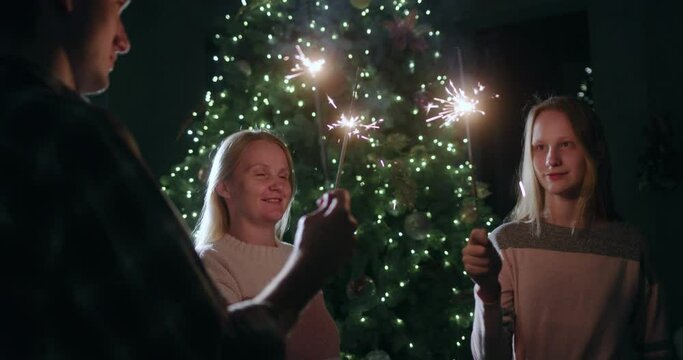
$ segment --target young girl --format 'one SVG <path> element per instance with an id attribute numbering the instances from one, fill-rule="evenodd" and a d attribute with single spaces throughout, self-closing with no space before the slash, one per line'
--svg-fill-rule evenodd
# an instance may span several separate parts
<path id="1" fill-rule="evenodd" d="M 292 247 L 280 240 L 286 228 L 293 194 L 294 182 L 291 156 L 285 144 L 278 137 L 266 132 L 245 130 L 235 133 L 224 140 L 218 149 L 211 167 L 203 210 L 195 232 L 197 250 L 209 274 L 228 304 L 239 302 L 256 296 L 282 268 L 292 251 Z M 335 323 L 326 309 L 322 293 L 318 293 L 302 313 L 286 342 L 288 359 L 323 359 L 339 357 L 339 336 Z"/>
<path id="2" fill-rule="evenodd" d="M 662 311 L 660 290 L 645 256 L 645 240 L 636 230 L 616 220 L 609 188 L 609 164 L 604 137 L 594 113 L 579 101 L 568 97 L 553 97 L 533 107 L 527 118 L 520 174 L 524 190 L 510 216 L 511 221 L 495 229 L 488 239 L 483 229 L 473 229 L 468 245 L 463 249 L 463 262 L 466 270 L 475 283 L 475 313 L 471 344 L 474 358 L 481 359 L 623 359 L 634 349 L 644 358 L 666 358 L 672 356 L 665 315 Z"/>

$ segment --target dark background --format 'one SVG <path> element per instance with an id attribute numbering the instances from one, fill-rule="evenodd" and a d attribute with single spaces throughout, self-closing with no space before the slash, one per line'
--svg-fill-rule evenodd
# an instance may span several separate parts
<path id="1" fill-rule="evenodd" d="M 649 238 L 656 268 L 668 293 L 673 328 L 683 327 L 683 271 L 678 266 L 683 240 L 677 221 L 683 221 L 683 186 L 665 190 L 658 189 L 638 190 L 638 177 L 641 161 L 653 139 L 647 136 L 644 130 L 654 117 L 668 117 L 672 124 L 673 141 L 679 156 L 682 149 L 683 118 L 681 81 L 683 77 L 683 27 L 681 19 L 683 1 L 610 0 L 424 0 L 431 4 L 432 14 L 428 21 L 445 35 L 443 54 L 451 61 L 450 76 L 458 77 L 457 47 L 462 50 L 466 81 L 480 81 L 502 97 L 474 127 L 472 137 L 479 179 L 491 185 L 492 195 L 488 203 L 500 217 L 504 217 L 514 204 L 515 171 L 520 155 L 524 111 L 536 96 L 577 93 L 586 65 L 594 70 L 594 99 L 609 141 L 613 168 L 613 187 L 617 208 L 626 221 L 638 226 Z M 213 30 L 225 14 L 234 14 L 240 5 L 239 1 L 205 0 L 193 3 L 162 0 L 135 0 L 123 16 L 132 44 L 132 52 L 118 61 L 109 91 L 93 100 L 109 109 L 127 123 L 156 177 L 163 175 L 184 156 L 186 144 L 177 137 L 183 123 L 202 102 L 209 80 L 210 39 Z M 680 156 L 666 158 L 666 163 L 680 172 L 683 162 Z"/>

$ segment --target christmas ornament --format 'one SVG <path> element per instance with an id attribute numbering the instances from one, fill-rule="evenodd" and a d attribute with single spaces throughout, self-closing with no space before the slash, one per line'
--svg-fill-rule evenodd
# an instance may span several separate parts
<path id="1" fill-rule="evenodd" d="M 427 43 L 423 36 L 428 30 L 428 28 L 423 26 L 416 26 L 417 14 L 413 9 L 405 19 L 396 18 L 392 21 L 385 21 L 385 27 L 389 32 L 395 49 L 399 51 L 403 51 L 407 48 L 416 53 L 423 53 L 428 47 Z"/>
<path id="2" fill-rule="evenodd" d="M 202 166 L 199 170 L 197 174 L 197 178 L 203 183 L 206 184 L 208 178 L 209 172 L 208 167 L 206 166 Z"/>
<path id="3" fill-rule="evenodd" d="M 472 224 L 476 221 L 477 217 L 477 212 L 475 207 L 473 203 L 469 202 L 464 204 L 460 211 L 459 216 L 460 220 L 464 223 L 468 225 Z"/>
<path id="4" fill-rule="evenodd" d="M 347 287 L 347 294 L 348 298 L 352 300 L 357 299 L 363 297 L 375 295 L 376 287 L 373 279 L 365 275 L 364 275 L 356 279 L 348 282 Z"/>
<path id="5" fill-rule="evenodd" d="M 236 66 L 237 66 L 239 70 L 247 76 L 251 76 L 252 70 L 250 65 L 247 61 L 241 60 L 240 60 L 236 62 Z"/>
<path id="6" fill-rule="evenodd" d="M 387 156 L 388 155 L 392 157 L 396 156 L 400 156 L 410 142 L 410 139 L 405 134 L 401 133 L 390 133 L 385 139 L 383 143 L 383 150 Z"/>
<path id="7" fill-rule="evenodd" d="M 419 91 L 414 94 L 413 99 L 415 105 L 421 109 L 427 110 L 429 106 L 433 97 L 429 95 L 426 91 Z"/>
<path id="8" fill-rule="evenodd" d="M 479 199 L 483 199 L 491 195 L 491 191 L 489 189 L 489 185 L 485 183 L 479 182 L 477 182 L 477 198 Z"/>
<path id="9" fill-rule="evenodd" d="M 391 171 L 388 178 L 388 181 L 390 188 L 394 189 L 393 195 L 397 201 L 403 204 L 409 209 L 414 206 L 417 196 L 417 185 L 415 181 L 412 177 L 408 168 L 404 161 L 394 161 L 392 164 Z"/>
<path id="10" fill-rule="evenodd" d="M 371 1 L 372 0 L 350 0 L 351 5 L 355 8 L 361 10 L 362 10 L 368 7 Z"/>
<path id="11" fill-rule="evenodd" d="M 429 231 L 431 226 L 431 222 L 427 215 L 423 212 L 416 212 L 406 216 L 404 223 L 404 229 L 407 235 L 412 238 L 416 240 L 421 240 L 425 239 Z"/>

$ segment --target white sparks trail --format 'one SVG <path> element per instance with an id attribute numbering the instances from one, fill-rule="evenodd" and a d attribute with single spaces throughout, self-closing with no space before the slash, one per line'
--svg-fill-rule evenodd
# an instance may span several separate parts
<path id="1" fill-rule="evenodd" d="M 322 70 L 325 63 L 324 59 L 313 60 L 304 54 L 300 46 L 296 44 L 296 48 L 298 53 L 295 57 L 298 61 L 295 65 L 291 70 L 292 73 L 286 76 L 286 80 L 290 80 L 297 77 L 302 75 L 307 72 L 311 74 L 312 77 L 314 77 Z"/>
<path id="2" fill-rule="evenodd" d="M 448 99 L 434 98 L 434 101 L 439 104 L 429 103 L 426 108 L 428 114 L 431 109 L 440 109 L 437 115 L 429 118 L 425 121 L 430 122 L 440 119 L 445 122 L 440 126 L 447 126 L 457 121 L 465 115 L 473 113 L 485 114 L 485 112 L 478 108 L 479 101 L 477 97 L 484 89 L 484 86 L 480 84 L 473 90 L 473 97 L 468 96 L 463 89 L 455 87 L 453 83 L 449 80 L 449 85 L 445 89 L 448 95 Z"/>

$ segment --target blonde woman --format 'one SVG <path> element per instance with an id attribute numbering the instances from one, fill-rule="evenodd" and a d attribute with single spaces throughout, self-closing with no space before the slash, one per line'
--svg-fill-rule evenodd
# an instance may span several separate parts
<path id="1" fill-rule="evenodd" d="M 673 354 L 661 301 L 661 292 L 645 255 L 645 240 L 636 230 L 616 220 L 609 188 L 609 163 L 603 134 L 594 113 L 582 103 L 570 97 L 552 97 L 531 108 L 526 121 L 523 156 L 520 166 L 520 176 L 526 195 L 520 194 L 517 203 L 510 216 L 511 221 L 498 227 L 488 236 L 482 228 L 473 230 L 468 244 L 463 250 L 463 261 L 466 271 L 475 283 L 475 312 L 471 344 L 474 357 L 478 359 L 619 359 L 628 357 L 633 348 L 644 358 L 668 358 Z"/>
<path id="2" fill-rule="evenodd" d="M 292 253 L 293 247 L 280 240 L 287 227 L 290 208 L 295 186 L 291 155 L 285 144 L 279 138 L 267 132 L 246 130 L 235 133 L 224 140 L 219 147 L 213 160 L 208 179 L 208 186 L 202 213 L 195 232 L 197 250 L 210 276 L 228 304 L 233 304 L 256 297 L 282 268 Z M 339 335 L 335 324 L 325 306 L 321 291 L 310 302 L 299 318 L 286 341 L 287 359 L 323 359 L 339 357 Z"/>

